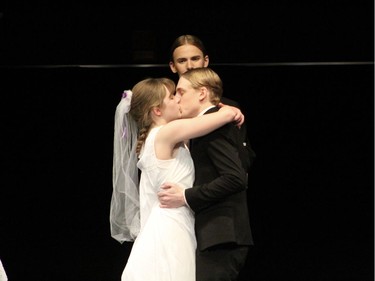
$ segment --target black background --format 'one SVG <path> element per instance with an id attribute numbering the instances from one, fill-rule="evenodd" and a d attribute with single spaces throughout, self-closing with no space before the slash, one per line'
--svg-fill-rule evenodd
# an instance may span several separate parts
<path id="1" fill-rule="evenodd" d="M 226 1 L 215 2 L 211 1 L 190 2 L 179 7 L 177 3 L 168 1 L 141 1 L 118 3 L 84 3 L 77 1 L 57 1 L 42 2 L 30 1 L 20 2 L 15 0 L 2 3 L 1 34 L 1 64 L 124 64 L 138 62 L 168 63 L 168 51 L 172 41 L 178 36 L 185 33 L 191 33 L 202 37 L 214 63 L 228 63 L 331 61 L 371 61 L 373 57 L 373 0 L 351 0 L 299 1 L 295 0 L 267 1 L 245 1 L 241 3 Z M 153 55 L 146 61 L 137 58 L 135 52 L 147 51 Z"/>
<path id="2" fill-rule="evenodd" d="M 182 3 L 182 7 L 165 1 L 125 4 L 60 2 L 52 3 L 4 3 L 0 5 L 1 78 L 2 184 L 0 195 L 0 257 L 10 281 L 29 280 L 115 281 L 120 279 L 131 245 L 119 243 L 109 236 L 109 207 L 112 190 L 112 151 L 114 111 L 123 91 L 147 76 L 173 76 L 167 67 L 169 47 L 175 37 L 185 33 L 197 34 L 206 44 L 211 59 L 210 66 L 219 73 L 224 83 L 224 95 L 239 101 L 246 116 L 251 144 L 258 155 L 249 179 L 249 208 L 255 244 L 240 280 L 373 280 L 373 233 L 374 227 L 373 204 L 373 132 L 374 126 L 373 1 L 254 1 L 245 3 Z"/>

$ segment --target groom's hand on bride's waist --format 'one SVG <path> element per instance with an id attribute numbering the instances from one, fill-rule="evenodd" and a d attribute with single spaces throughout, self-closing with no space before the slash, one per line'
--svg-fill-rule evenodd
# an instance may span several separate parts
<path id="1" fill-rule="evenodd" d="M 177 208 L 186 205 L 184 194 L 184 189 L 174 183 L 166 182 L 160 187 L 160 191 L 157 193 L 160 203 L 160 207 L 163 208 Z"/>

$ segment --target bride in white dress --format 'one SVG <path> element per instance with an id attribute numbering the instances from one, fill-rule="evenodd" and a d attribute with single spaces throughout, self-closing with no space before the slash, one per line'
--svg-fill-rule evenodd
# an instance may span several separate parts
<path id="1" fill-rule="evenodd" d="M 160 208 L 157 193 L 164 182 L 170 181 L 179 183 L 181 187 L 188 188 L 193 185 L 194 177 L 194 165 L 185 141 L 206 134 L 229 122 L 243 120 L 243 116 L 238 109 L 227 106 L 222 107 L 218 112 L 189 119 L 182 119 L 178 99 L 175 95 L 175 85 L 172 80 L 165 78 L 148 78 L 136 84 L 131 91 L 125 91 L 122 99 L 116 109 L 115 122 L 113 176 L 113 191 L 110 216 L 111 230 L 111 236 L 121 243 L 125 241 L 135 241 L 121 278 L 122 281 L 195 281 L 195 254 L 196 242 L 194 230 L 194 215 L 188 207 L 183 207 L 172 209 Z M 141 172 L 141 177 L 138 185 L 138 167 Z"/>
<path id="2" fill-rule="evenodd" d="M 8 280 L 7 275 L 4 268 L 2 263 L 0 259 L 0 281 L 6 281 Z"/>

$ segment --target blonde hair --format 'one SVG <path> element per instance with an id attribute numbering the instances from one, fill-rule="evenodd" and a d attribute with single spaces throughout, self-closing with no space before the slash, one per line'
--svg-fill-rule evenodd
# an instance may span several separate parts
<path id="1" fill-rule="evenodd" d="M 204 87 L 208 88 L 211 93 L 210 98 L 210 102 L 215 105 L 219 103 L 221 99 L 223 91 L 223 86 L 222 81 L 216 72 L 214 72 L 211 68 L 206 67 L 200 68 L 191 69 L 180 75 L 190 82 L 194 89 L 199 89 L 200 87 Z"/>
<path id="2" fill-rule="evenodd" d="M 133 96 L 132 94 L 131 107 L 129 113 L 136 122 L 139 130 L 139 136 L 138 136 L 136 152 L 139 153 L 148 134 L 150 129 L 153 122 L 152 118 L 150 113 L 154 107 L 163 107 L 163 101 L 167 93 L 166 88 L 170 91 L 171 95 L 175 92 L 175 83 L 171 79 L 167 78 L 146 78 L 135 85 L 132 90 Z"/>

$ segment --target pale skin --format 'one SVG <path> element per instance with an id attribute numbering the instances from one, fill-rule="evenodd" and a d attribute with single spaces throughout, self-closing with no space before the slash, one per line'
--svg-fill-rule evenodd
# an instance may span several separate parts
<path id="1" fill-rule="evenodd" d="M 176 98 L 179 98 L 179 103 L 181 107 L 181 110 L 183 118 L 196 116 L 205 109 L 213 105 L 210 101 L 209 97 L 210 91 L 205 87 L 201 87 L 198 89 L 194 89 L 189 81 L 183 77 L 180 77 L 177 85 L 176 92 Z M 165 208 L 173 208 L 180 207 L 186 205 L 184 194 L 184 190 L 178 184 L 169 182 L 165 182 L 161 187 L 161 191 L 158 192 L 158 196 L 160 203 L 160 207 Z M 217 113 L 212 113 L 193 118 L 196 119 L 205 116 L 209 116 Z"/>
<path id="2" fill-rule="evenodd" d="M 209 59 L 208 55 L 204 56 L 203 52 L 196 46 L 189 44 L 185 44 L 176 48 L 173 53 L 173 61 L 168 62 L 172 73 L 177 73 L 179 76 L 189 70 L 195 68 L 208 67 L 209 63 Z M 212 105 L 208 100 L 203 100 L 206 102 L 201 103 L 203 96 L 198 97 L 197 95 L 187 95 L 188 83 L 185 78 L 181 78 L 177 86 L 177 92 L 176 96 L 180 95 L 181 98 L 180 103 L 182 113 L 184 117 L 191 117 L 196 116 L 204 109 Z M 177 183 L 166 182 L 161 186 L 161 190 L 158 194 L 161 208 L 177 208 L 186 205 L 184 194 L 184 190 Z"/>
<path id="3" fill-rule="evenodd" d="M 200 49 L 193 45 L 186 44 L 176 48 L 173 53 L 173 61 L 169 62 L 170 69 L 173 73 L 177 73 L 179 76 L 183 73 L 190 69 L 205 67 L 209 66 L 209 57 L 203 55 L 203 53 Z"/>
<path id="4" fill-rule="evenodd" d="M 153 127 L 163 126 L 158 133 L 155 139 L 155 151 L 158 159 L 173 159 L 177 150 L 178 144 L 191 138 L 195 138 L 206 134 L 220 127 L 225 124 L 233 121 L 240 125 L 244 120 L 244 116 L 239 109 L 231 106 L 222 106 L 219 111 L 215 113 L 193 118 L 182 119 L 180 104 L 181 98 L 179 94 L 172 94 L 165 88 L 167 93 L 164 99 L 162 107 L 154 107 L 151 113 L 153 121 Z"/>

